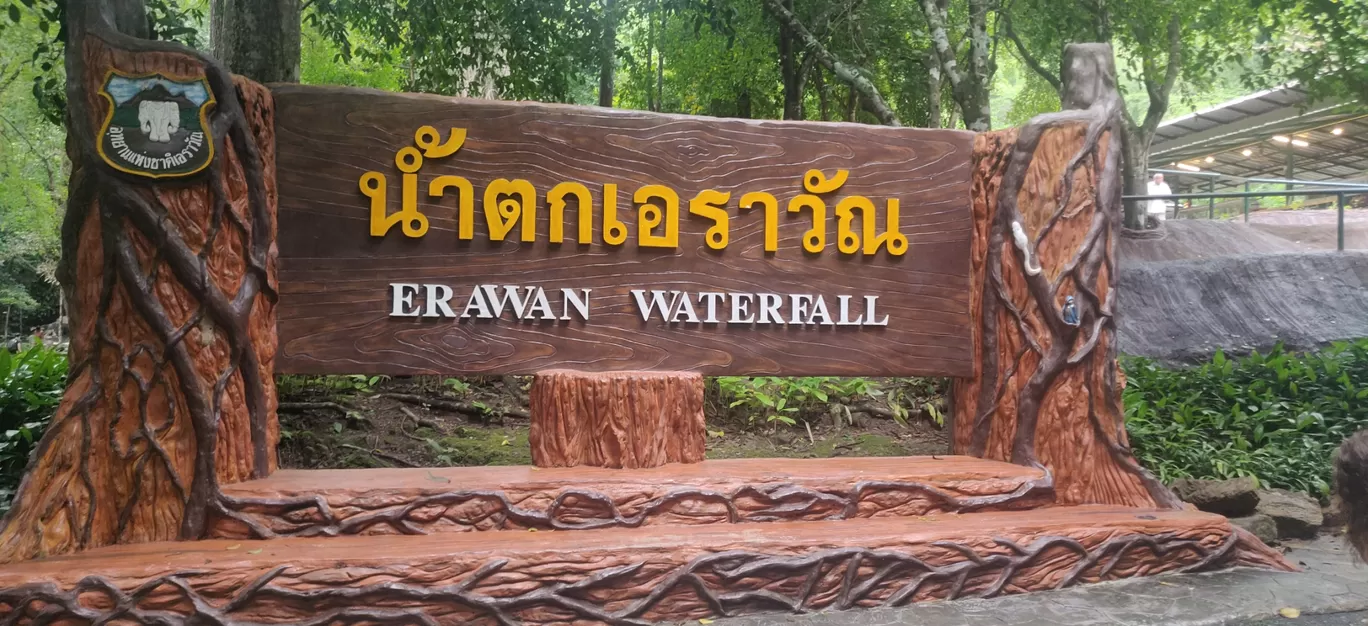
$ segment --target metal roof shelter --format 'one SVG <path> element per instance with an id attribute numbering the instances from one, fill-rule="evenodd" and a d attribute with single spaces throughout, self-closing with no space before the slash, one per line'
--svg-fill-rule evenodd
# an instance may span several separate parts
<path id="1" fill-rule="evenodd" d="M 1327 180 L 1360 182 L 1368 180 L 1368 106 L 1353 100 L 1312 102 L 1305 91 L 1294 85 L 1287 85 L 1234 99 L 1209 108 L 1163 122 L 1157 130 L 1149 161 L 1150 168 L 1191 170 L 1247 178 L 1280 178 L 1319 181 Z M 1197 182 L 1195 177 L 1183 176 L 1180 185 L 1187 186 Z M 1216 183 L 1221 186 L 1235 186 L 1239 182 L 1227 179 Z"/>

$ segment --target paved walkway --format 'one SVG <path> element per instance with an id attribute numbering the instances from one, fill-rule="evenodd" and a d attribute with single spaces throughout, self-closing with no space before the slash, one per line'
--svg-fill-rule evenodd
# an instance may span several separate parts
<path id="1" fill-rule="evenodd" d="M 1368 566 L 1355 564 L 1340 538 L 1324 537 L 1313 542 L 1294 543 L 1286 556 L 1305 571 L 1296 574 L 1244 569 L 1205 574 L 1162 576 L 1086 586 L 1057 591 L 993 598 L 926 603 L 898 609 L 882 609 L 802 615 L 768 615 L 715 621 L 715 626 L 850 626 L 857 625 L 882 626 L 1271 626 L 1275 624 L 1330 626 L 1359 626 L 1365 624 L 1368 608 Z M 1296 621 L 1277 616 L 1279 609 L 1296 607 L 1304 616 Z"/>

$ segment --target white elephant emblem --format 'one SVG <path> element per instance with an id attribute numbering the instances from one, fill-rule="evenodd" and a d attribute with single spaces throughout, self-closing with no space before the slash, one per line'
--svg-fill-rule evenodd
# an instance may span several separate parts
<path id="1" fill-rule="evenodd" d="M 179 130 L 180 124 L 179 105 L 175 102 L 146 100 L 139 103 L 139 110 L 138 117 L 143 133 L 147 136 L 149 141 L 156 143 L 166 143 L 171 141 L 171 135 Z"/>

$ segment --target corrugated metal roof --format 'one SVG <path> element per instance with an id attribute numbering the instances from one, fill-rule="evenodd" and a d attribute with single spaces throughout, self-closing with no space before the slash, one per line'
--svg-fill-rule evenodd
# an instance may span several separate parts
<path id="1" fill-rule="evenodd" d="M 1295 178 L 1307 180 L 1363 180 L 1368 177 L 1368 109 L 1355 101 L 1312 102 L 1305 91 L 1294 85 L 1287 85 L 1240 97 L 1200 111 L 1166 121 L 1158 127 L 1151 149 L 1150 167 L 1170 168 L 1181 162 L 1207 171 L 1242 177 L 1284 178 L 1290 154 Z M 1274 140 L 1275 136 L 1286 138 L 1286 142 Z M 1293 145 L 1293 139 L 1308 145 Z"/>

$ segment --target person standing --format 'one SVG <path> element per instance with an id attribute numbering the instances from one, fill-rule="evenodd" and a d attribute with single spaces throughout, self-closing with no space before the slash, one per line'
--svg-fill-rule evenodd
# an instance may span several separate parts
<path id="1" fill-rule="evenodd" d="M 1147 224 L 1151 221 L 1155 224 L 1151 227 L 1159 227 L 1166 219 L 1171 201 L 1160 199 L 1150 199 L 1147 205 Z M 1163 173 L 1155 173 L 1147 185 L 1147 195 L 1173 195 L 1170 187 L 1164 181 Z"/>

